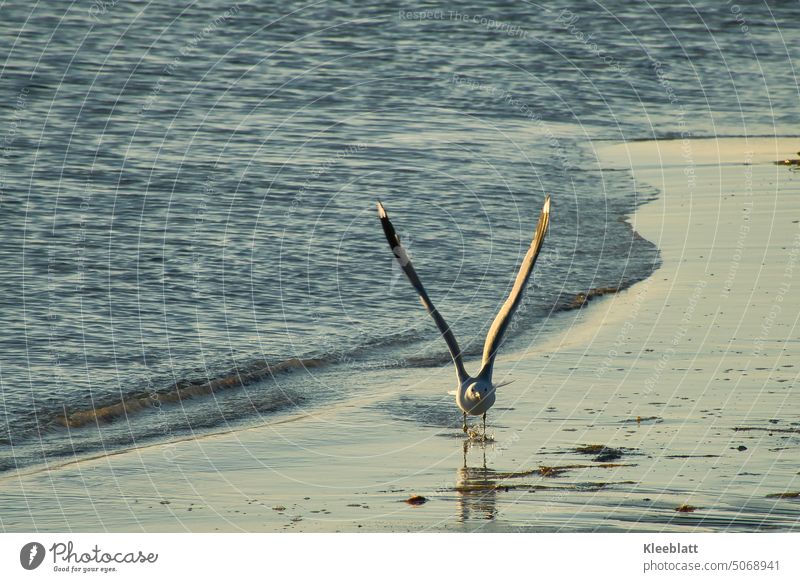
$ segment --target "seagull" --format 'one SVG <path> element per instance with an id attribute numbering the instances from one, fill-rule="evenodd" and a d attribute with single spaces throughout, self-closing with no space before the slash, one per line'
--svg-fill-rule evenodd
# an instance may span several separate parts
<path id="1" fill-rule="evenodd" d="M 486 433 L 486 414 L 495 402 L 497 384 L 491 382 L 494 364 L 498 349 L 514 313 L 521 302 L 524 290 L 542 246 L 549 226 L 550 208 L 550 197 L 546 196 L 531 244 L 521 264 L 511 292 L 493 321 L 485 341 L 482 358 L 481 368 L 477 376 L 470 376 L 465 369 L 460 348 L 452 331 L 429 297 L 381 202 L 377 203 L 378 214 L 387 240 L 400 266 L 419 296 L 422 304 L 433 319 L 447 345 L 456 370 L 458 386 L 455 392 L 456 404 L 463 413 L 463 432 L 468 432 L 467 415 L 482 416 L 484 437 Z"/>

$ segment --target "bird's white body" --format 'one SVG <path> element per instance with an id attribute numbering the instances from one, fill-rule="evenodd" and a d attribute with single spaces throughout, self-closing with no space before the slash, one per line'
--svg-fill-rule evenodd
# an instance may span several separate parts
<path id="1" fill-rule="evenodd" d="M 529 278 L 545 237 L 549 225 L 550 205 L 550 196 L 545 201 L 532 242 L 522 262 L 510 294 L 492 323 L 485 342 L 481 369 L 477 376 L 473 377 L 466 373 L 460 349 L 453 333 L 427 294 L 382 204 L 378 202 L 378 211 L 386 238 L 397 260 L 408 279 L 417 292 L 423 305 L 434 320 L 448 347 L 455 365 L 458 382 L 458 387 L 455 393 L 457 405 L 464 414 L 464 431 L 467 432 L 466 415 L 483 416 L 485 430 L 486 412 L 495 404 L 497 384 L 492 383 L 492 375 L 494 363 L 498 349 L 515 311 L 521 301 L 524 289 Z"/>
<path id="2" fill-rule="evenodd" d="M 459 389 L 456 392 L 456 403 L 460 410 L 469 415 L 477 416 L 485 414 L 493 405 L 496 399 L 496 387 L 492 384 L 491 379 L 473 378 L 469 378 L 460 383 Z"/>

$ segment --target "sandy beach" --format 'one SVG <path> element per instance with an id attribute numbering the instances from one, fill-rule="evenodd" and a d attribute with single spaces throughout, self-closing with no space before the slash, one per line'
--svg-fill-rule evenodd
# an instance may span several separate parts
<path id="1" fill-rule="evenodd" d="M 342 404 L 287 413 L 268 424 L 8 474 L 0 478 L 0 531 L 129 531 L 133 532 L 296 531 L 614 531 L 743 531 L 800 529 L 800 400 L 795 387 L 800 369 L 797 323 L 800 316 L 800 174 L 773 162 L 795 155 L 797 139 L 726 139 L 605 144 L 596 151 L 603 169 L 632 172 L 640 189 L 660 191 L 629 219 L 637 232 L 660 248 L 663 264 L 651 277 L 622 292 L 592 299 L 585 309 L 558 314 L 563 332 L 538 339 L 522 352 L 501 352 L 496 369 L 497 380 L 514 380 L 501 389 L 488 421 L 493 442 L 465 444 L 451 395 L 455 376 L 451 368 L 386 369 L 366 383 L 356 375 L 339 377 L 340 389 L 359 396 Z M 422 495 L 427 501 L 414 506 L 405 500 Z M 554 200 L 554 221 L 558 221 L 558 200 Z"/>

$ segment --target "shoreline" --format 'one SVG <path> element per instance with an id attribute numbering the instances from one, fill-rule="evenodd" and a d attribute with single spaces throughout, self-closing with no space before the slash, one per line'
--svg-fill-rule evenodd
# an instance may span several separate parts
<path id="1" fill-rule="evenodd" d="M 631 170 L 636 181 L 659 189 L 658 197 L 639 206 L 630 221 L 635 231 L 658 246 L 663 262 L 650 277 L 620 292 L 592 299 L 592 308 L 564 321 L 568 328 L 522 351 L 498 357 L 498 380 L 511 379 L 488 418 L 494 442 L 464 446 L 451 400 L 452 369 L 387 369 L 372 375 L 370 386 L 357 376 L 344 388 L 361 397 L 273 423 L 136 448 L 0 478 L 0 527 L 7 531 L 744 531 L 757 529 L 800 530 L 800 501 L 778 496 L 800 491 L 800 478 L 792 462 L 800 445 L 800 416 L 790 408 L 798 372 L 795 335 L 798 309 L 796 273 L 800 273 L 800 240 L 798 176 L 772 163 L 798 150 L 794 138 L 725 138 L 682 141 L 634 142 L 604 147 L 599 155 L 604 168 Z M 415 506 L 404 502 L 415 494 L 429 501 Z M 398 399 L 389 396 L 399 386 Z"/>

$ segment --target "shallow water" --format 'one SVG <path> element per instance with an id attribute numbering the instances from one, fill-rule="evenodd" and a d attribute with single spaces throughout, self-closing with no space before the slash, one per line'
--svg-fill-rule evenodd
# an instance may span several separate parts
<path id="1" fill-rule="evenodd" d="M 6 4 L 0 25 L 2 168 L 0 235 L 0 411 L 0 471 L 58 457 L 217 430 L 348 398 L 347 375 L 395 367 L 447 364 L 447 356 L 431 324 L 385 247 L 374 209 L 376 199 L 384 201 L 432 296 L 469 353 L 480 352 L 483 334 L 509 289 L 546 192 L 555 200 L 552 229 L 523 312 L 509 339 L 510 346 L 526 346 L 563 325 L 557 310 L 594 287 L 622 287 L 648 277 L 660 260 L 653 244 L 636 236 L 622 218 L 656 193 L 624 172 L 601 172 L 591 146 L 599 140 L 638 140 L 656 137 L 779 134 L 796 121 L 796 46 L 790 44 L 800 22 L 797 5 L 746 7 L 707 2 L 634 8 L 623 2 L 605 3 L 603 12 L 570 12 L 571 6 L 497 3 L 464 4 L 429 14 L 414 6 L 370 6 L 346 1 L 296 7 L 284 15 L 263 7 L 212 1 L 200 6 L 153 2 L 144 7 L 120 2 L 70 5 Z M 280 365 L 297 357 L 321 362 L 238 387 L 242 369 Z M 117 405 L 113 422 L 66 423 L 62 419 Z M 186 400 L 165 395 L 221 379 L 225 381 Z M 140 399 L 140 410 L 120 405 Z"/>

